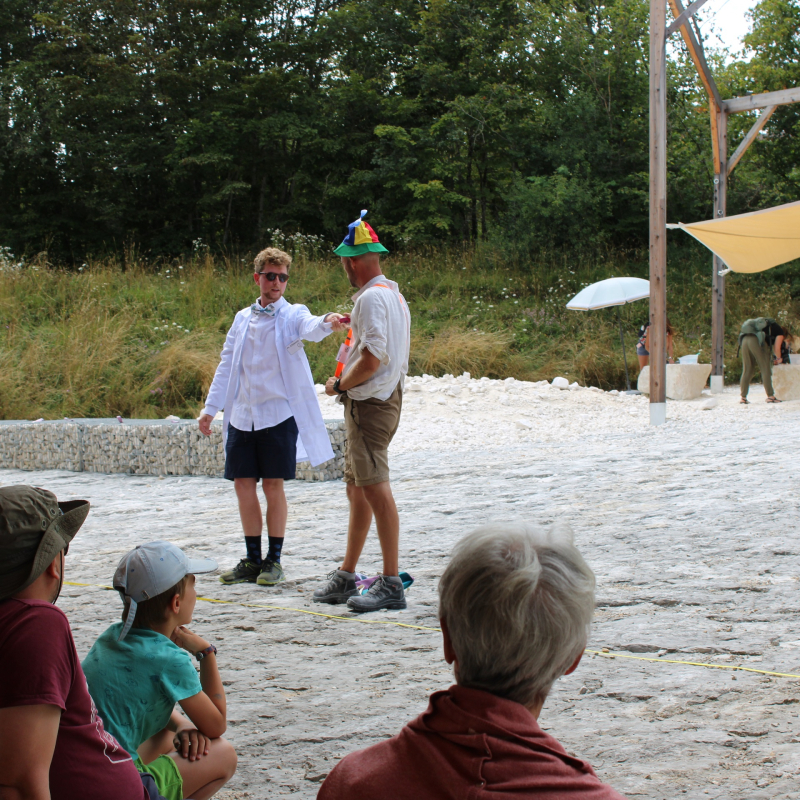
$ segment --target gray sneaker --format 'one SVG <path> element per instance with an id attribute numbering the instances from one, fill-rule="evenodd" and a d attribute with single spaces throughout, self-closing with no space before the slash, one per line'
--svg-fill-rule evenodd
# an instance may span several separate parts
<path id="1" fill-rule="evenodd" d="M 366 594 L 352 597 L 347 601 L 347 605 L 350 610 L 357 612 L 367 612 L 385 608 L 395 610 L 407 608 L 402 582 L 397 579 L 391 581 L 381 574 L 372 584 Z"/>
<path id="2" fill-rule="evenodd" d="M 257 565 L 252 561 L 245 557 L 237 565 L 233 570 L 224 573 L 219 576 L 219 581 L 226 585 L 238 584 L 247 582 L 255 584 L 262 569 L 262 565 Z"/>
<path id="3" fill-rule="evenodd" d="M 277 584 L 285 580 L 285 573 L 280 563 L 265 559 L 260 567 L 261 571 L 256 580 L 257 585 L 264 586 L 269 586 Z"/>
<path id="4" fill-rule="evenodd" d="M 320 602 L 332 604 L 341 604 L 358 595 L 358 591 L 354 575 L 350 573 L 345 573 L 340 570 L 335 570 L 327 575 L 328 580 L 326 584 L 317 589 L 313 592 L 312 599 L 315 602 Z"/>

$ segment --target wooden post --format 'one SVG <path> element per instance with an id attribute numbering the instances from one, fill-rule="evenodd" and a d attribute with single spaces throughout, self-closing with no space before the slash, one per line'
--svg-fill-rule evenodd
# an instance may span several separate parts
<path id="1" fill-rule="evenodd" d="M 718 273 L 725 268 L 725 264 L 714 254 L 712 261 L 712 367 L 710 382 L 711 391 L 715 393 L 723 392 L 724 384 L 724 344 L 725 322 L 725 277 Z M 712 108 L 716 118 L 716 131 L 717 138 L 715 152 L 719 157 L 715 159 L 714 170 L 714 220 L 726 216 L 727 171 L 727 113 L 724 109 Z"/>
<path id="2" fill-rule="evenodd" d="M 666 422 L 666 166 L 666 52 L 665 48 L 666 0 L 650 0 L 650 203 L 649 248 L 650 290 L 650 359 L 650 423 L 655 426 Z"/>

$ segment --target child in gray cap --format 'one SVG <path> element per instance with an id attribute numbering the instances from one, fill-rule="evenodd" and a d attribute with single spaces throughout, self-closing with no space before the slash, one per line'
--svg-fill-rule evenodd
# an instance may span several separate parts
<path id="1" fill-rule="evenodd" d="M 237 759 L 234 749 L 222 736 L 226 729 L 226 700 L 216 661 L 216 647 L 188 629 L 196 602 L 195 574 L 212 572 L 218 565 L 211 559 L 189 559 L 176 545 L 161 541 L 141 545 L 122 557 L 112 583 L 125 602 L 121 621 L 111 626 L 96 641 L 83 663 L 89 690 L 108 729 L 135 758 L 137 769 L 152 775 L 163 799 L 178 800 L 187 797 L 203 800 L 215 794 L 234 775 Z M 199 676 L 191 660 L 192 654 L 199 662 Z M 178 702 L 187 717 L 173 709 Z"/>

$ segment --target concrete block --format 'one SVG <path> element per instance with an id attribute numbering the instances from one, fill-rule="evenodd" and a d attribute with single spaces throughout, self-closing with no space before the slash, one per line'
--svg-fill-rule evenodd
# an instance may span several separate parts
<path id="1" fill-rule="evenodd" d="M 699 398 L 711 372 L 711 364 L 666 364 L 666 397 L 673 400 L 689 400 Z M 638 390 L 644 394 L 649 395 L 649 366 L 645 366 L 640 372 L 637 384 Z"/>
<path id="2" fill-rule="evenodd" d="M 773 372 L 772 379 L 775 395 L 780 401 L 791 400 L 796 400 L 800 399 L 800 365 L 794 364 L 781 364 L 773 366 Z"/>

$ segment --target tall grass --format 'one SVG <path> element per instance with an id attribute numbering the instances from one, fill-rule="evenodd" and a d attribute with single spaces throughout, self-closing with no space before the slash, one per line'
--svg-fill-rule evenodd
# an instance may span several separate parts
<path id="1" fill-rule="evenodd" d="M 118 415 L 145 418 L 197 415 L 212 379 L 224 338 L 236 311 L 252 302 L 257 293 L 249 257 L 214 258 L 203 252 L 181 261 L 151 263 L 132 251 L 123 258 L 92 261 L 73 272 L 48 263 L 45 255 L 24 266 L 0 263 L 0 419 L 23 419 Z M 399 283 L 413 313 L 411 374 L 456 374 L 466 371 L 475 376 L 550 379 L 556 375 L 603 388 L 624 387 L 624 369 L 615 309 L 584 313 L 566 311 L 565 302 L 585 284 L 614 275 L 647 275 L 646 253 L 613 251 L 586 253 L 541 252 L 533 262 L 483 248 L 445 248 L 392 255 L 385 260 L 385 273 Z M 676 355 L 701 351 L 701 362 L 710 355 L 710 257 L 688 249 L 672 257 L 668 296 L 669 316 L 676 331 Z M 740 320 L 765 314 L 789 323 L 797 314 L 790 287 L 791 272 L 775 272 L 760 276 L 730 276 L 727 293 L 726 378 L 735 381 L 742 366 L 734 355 Z M 286 295 L 290 302 L 303 302 L 315 313 L 350 309 L 352 291 L 337 259 L 316 252 L 297 251 Z M 647 301 L 621 308 L 631 378 L 639 372 L 635 353 L 636 331 L 647 316 Z M 331 375 L 341 336 L 305 347 L 316 381 Z"/>

